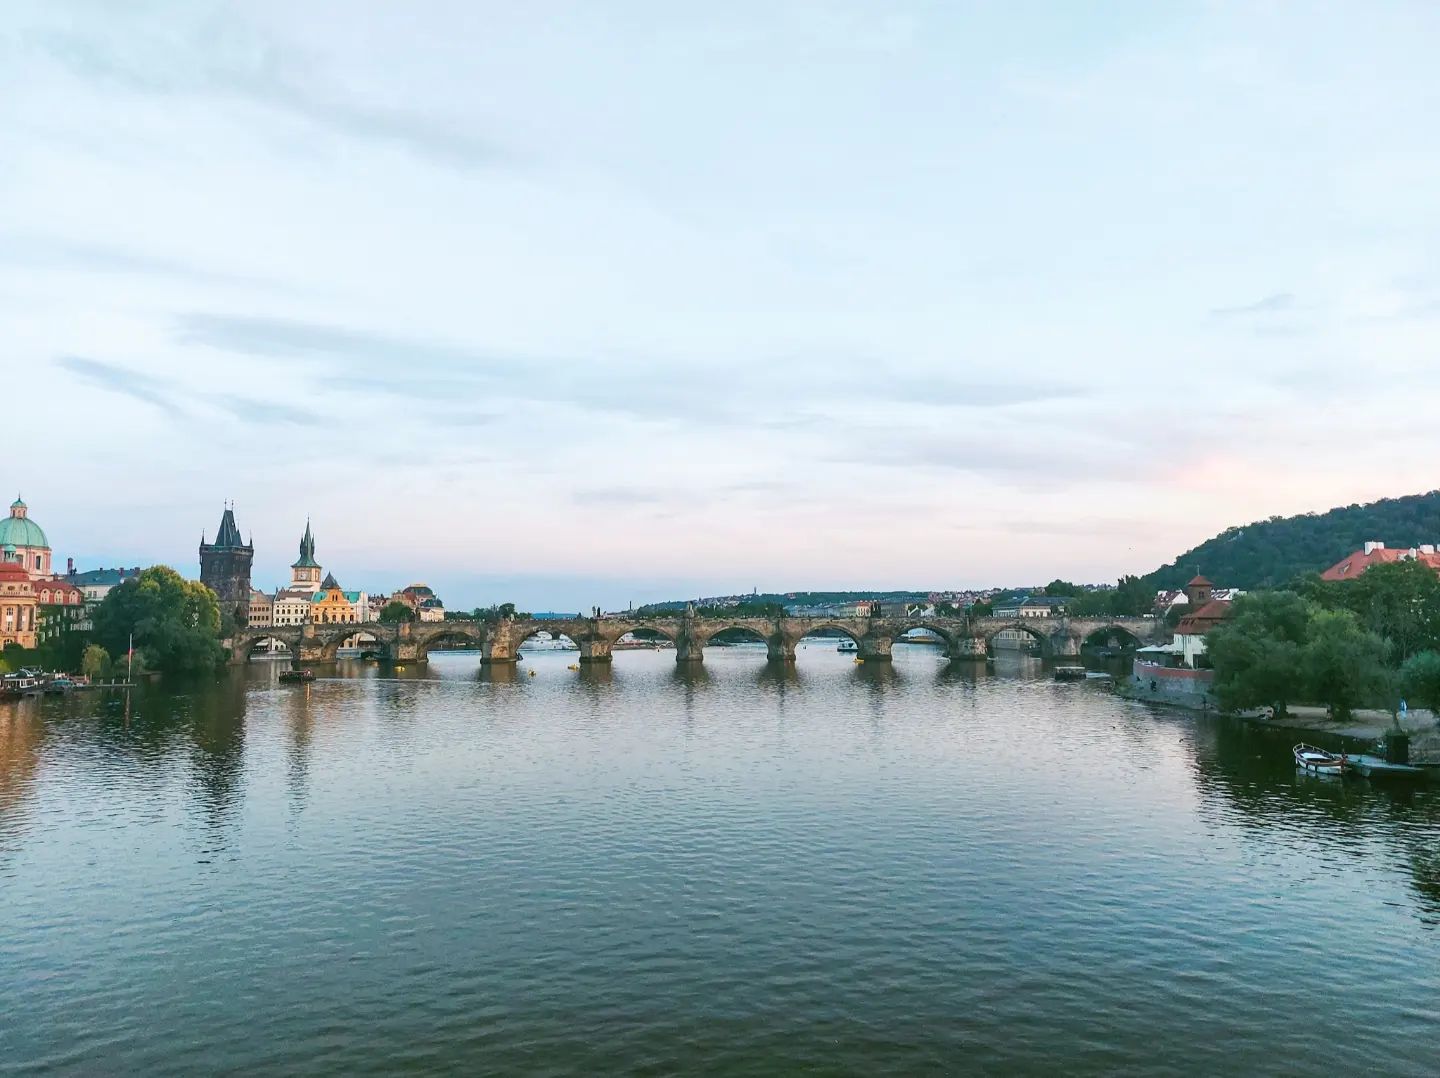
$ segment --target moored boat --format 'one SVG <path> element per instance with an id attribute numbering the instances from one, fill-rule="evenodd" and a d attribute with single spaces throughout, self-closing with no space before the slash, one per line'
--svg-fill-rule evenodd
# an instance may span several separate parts
<path id="1" fill-rule="evenodd" d="M 314 681 L 315 675 L 313 671 L 301 669 L 293 669 L 282 671 L 278 676 L 278 681 L 289 683 Z"/>
<path id="2" fill-rule="evenodd" d="M 1309 773 L 1342 775 L 1354 771 L 1354 765 L 1346 754 L 1336 754 L 1305 743 L 1298 743 L 1292 750 L 1296 765 Z"/>
<path id="3" fill-rule="evenodd" d="M 38 678 L 7 677 L 0 684 L 0 699 L 19 699 L 29 696 L 39 696 L 43 691 L 43 686 Z"/>

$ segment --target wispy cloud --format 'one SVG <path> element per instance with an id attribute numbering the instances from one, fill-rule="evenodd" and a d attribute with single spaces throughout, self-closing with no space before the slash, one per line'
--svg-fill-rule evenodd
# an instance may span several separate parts
<path id="1" fill-rule="evenodd" d="M 369 103 L 325 85 L 317 74 L 318 58 L 286 50 L 251 25 L 229 15 L 215 14 L 187 28 L 185 18 L 167 18 L 162 26 L 149 26 L 137 19 L 122 29 L 52 30 L 32 35 L 32 44 L 79 77 L 150 95 L 230 97 L 292 116 L 346 137 L 394 145 L 451 166 L 472 167 L 494 164 L 501 156 L 490 142 L 473 131 L 428 114 Z"/>
<path id="2" fill-rule="evenodd" d="M 156 378 L 120 366 L 78 356 L 64 356 L 56 360 L 57 365 L 93 386 L 149 404 L 172 416 L 183 414 L 168 386 Z"/>
<path id="3" fill-rule="evenodd" d="M 786 429 L 824 425 L 816 414 L 797 414 L 795 404 L 802 401 L 817 414 L 829 403 L 854 403 L 853 381 L 867 379 L 867 401 L 894 405 L 997 410 L 1085 397 L 1087 390 L 1052 380 L 1044 384 L 967 379 L 949 374 L 912 373 L 883 358 L 815 359 L 791 356 L 772 361 L 753 356 L 730 363 L 702 362 L 674 356 L 648 361 L 629 356 L 624 366 L 613 363 L 603 348 L 588 356 L 528 355 L 339 326 L 261 316 L 193 312 L 178 317 L 173 335 L 177 343 L 241 354 L 308 362 L 350 392 L 419 400 L 435 405 L 478 394 L 511 401 L 568 407 L 655 423 L 688 423 L 759 429 Z"/>
<path id="4" fill-rule="evenodd" d="M 318 423 L 320 417 L 313 412 L 276 402 L 265 401 L 229 394 L 207 394 L 204 398 L 234 417 L 248 423 L 269 424 L 284 424 L 310 426 Z"/>
<path id="5" fill-rule="evenodd" d="M 278 288 L 276 281 L 240 274 L 233 274 L 180 259 L 88 242 L 80 242 L 53 236 L 11 236 L 0 247 L 0 262 L 19 266 L 120 274 L 136 274 L 217 285 L 267 289 Z"/>
<path id="6" fill-rule="evenodd" d="M 196 406 L 209 406 L 247 424 L 313 426 L 320 419 L 314 412 L 279 402 L 259 400 L 238 394 L 189 391 L 181 386 L 124 366 L 80 356 L 63 356 L 54 360 L 57 366 L 92 386 L 148 404 L 175 418 L 191 415 Z"/>
<path id="7" fill-rule="evenodd" d="M 1259 300 L 1246 304 L 1213 308 L 1209 312 L 1212 317 L 1225 318 L 1286 312 L 1294 309 L 1297 304 L 1297 298 L 1293 293 L 1281 292 L 1265 296 Z"/>

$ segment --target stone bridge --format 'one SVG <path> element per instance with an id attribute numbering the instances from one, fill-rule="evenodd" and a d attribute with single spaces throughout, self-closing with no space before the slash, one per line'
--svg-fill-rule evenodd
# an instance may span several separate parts
<path id="1" fill-rule="evenodd" d="M 944 643 L 946 657 L 953 660 L 984 659 L 995 636 L 1006 629 L 1026 633 L 1038 641 L 1043 657 L 1076 657 L 1087 642 L 1126 637 L 1144 645 L 1169 638 L 1162 622 L 1152 618 L 938 618 L 912 617 L 834 618 L 814 617 L 744 618 L 702 617 L 688 610 L 680 616 L 634 618 L 623 616 L 548 620 L 506 619 L 495 622 L 453 620 L 441 622 L 318 624 L 241 630 L 229 642 L 232 662 L 244 663 L 256 645 L 270 639 L 283 643 L 303 662 L 333 661 L 344 640 L 361 633 L 370 636 L 393 662 L 423 662 L 432 648 L 446 643 L 475 646 L 484 664 L 516 662 L 521 643 L 540 633 L 568 637 L 578 645 L 580 663 L 609 663 L 615 643 L 636 630 L 649 630 L 674 643 L 677 662 L 701 662 L 704 647 L 719 634 L 765 643 L 770 661 L 794 662 L 796 646 L 802 638 L 825 630 L 855 640 L 858 656 L 868 661 L 889 661 L 894 643 L 909 632 L 924 629 L 937 635 Z"/>

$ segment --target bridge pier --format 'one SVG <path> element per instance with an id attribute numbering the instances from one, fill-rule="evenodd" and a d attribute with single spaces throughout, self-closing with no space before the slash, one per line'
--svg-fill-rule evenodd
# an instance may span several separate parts
<path id="1" fill-rule="evenodd" d="M 589 639 L 583 639 L 578 642 L 580 650 L 579 663 L 584 664 L 607 664 L 613 662 L 613 647 L 612 642 L 597 635 Z"/>
<path id="2" fill-rule="evenodd" d="M 675 639 L 676 663 L 703 663 L 703 645 L 693 633 L 687 630 L 680 633 Z"/>
<path id="3" fill-rule="evenodd" d="M 873 635 L 868 633 L 858 640 L 858 657 L 867 662 L 888 662 L 892 660 L 893 640 L 887 635 Z"/>
<path id="4" fill-rule="evenodd" d="M 1048 648 L 1044 649 L 1045 655 L 1060 658 L 1068 658 L 1079 657 L 1082 653 L 1082 641 L 1080 637 L 1071 635 L 1058 634 L 1050 638 Z"/>
<path id="5" fill-rule="evenodd" d="M 986 641 L 979 637 L 956 637 L 947 652 L 947 657 L 952 661 L 976 661 L 983 662 L 987 657 Z"/>
<path id="6" fill-rule="evenodd" d="M 791 664 L 796 663 L 795 640 L 787 637 L 778 632 L 766 639 L 767 651 L 767 660 L 772 663 Z"/>
<path id="7" fill-rule="evenodd" d="M 419 644 L 413 641 L 398 639 L 392 644 L 390 658 L 393 663 L 416 663 L 428 661 L 428 654 L 422 651 Z"/>
<path id="8" fill-rule="evenodd" d="M 507 665 L 516 663 L 518 659 L 508 639 L 487 639 L 481 646 L 481 665 Z"/>

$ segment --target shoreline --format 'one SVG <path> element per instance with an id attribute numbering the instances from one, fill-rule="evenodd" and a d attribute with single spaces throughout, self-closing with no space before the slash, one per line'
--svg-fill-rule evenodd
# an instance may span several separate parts
<path id="1" fill-rule="evenodd" d="M 1261 715 L 1220 709 L 1206 694 L 1184 695 L 1137 691 L 1124 682 L 1117 682 L 1114 690 L 1117 695 L 1138 702 L 1175 708 L 1223 718 L 1236 719 L 1267 728 L 1284 728 L 1303 734 L 1320 734 L 1373 743 L 1397 725 L 1388 712 L 1376 709 L 1357 709 L 1345 720 L 1331 720 L 1323 707 L 1312 705 L 1292 705 L 1285 716 L 1266 718 Z M 1440 728 L 1433 713 L 1424 709 L 1410 710 L 1399 726 L 1411 738 L 1411 763 L 1428 768 L 1440 768 Z"/>

